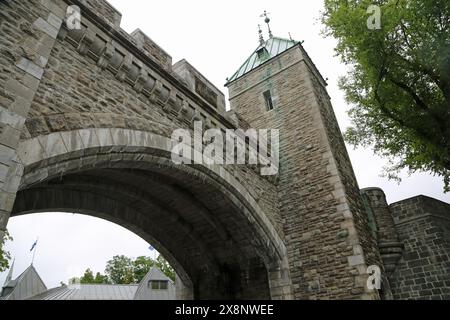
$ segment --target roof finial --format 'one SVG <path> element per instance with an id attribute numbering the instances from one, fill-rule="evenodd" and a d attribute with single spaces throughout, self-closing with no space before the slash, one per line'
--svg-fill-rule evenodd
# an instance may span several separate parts
<path id="1" fill-rule="evenodd" d="M 266 9 L 263 14 L 259 17 L 265 17 L 265 23 L 266 23 L 268 27 L 269 37 L 272 38 L 273 38 L 273 36 L 270 26 L 271 19 L 270 21 L 269 14 L 271 13 L 267 13 Z"/>
<path id="2" fill-rule="evenodd" d="M 259 35 L 259 41 L 261 46 L 264 46 L 265 45 L 265 41 L 263 35 L 263 33 L 261 29 L 261 27 L 258 23 Z"/>
<path id="3" fill-rule="evenodd" d="M 4 288 L 12 279 L 13 275 L 13 271 L 15 262 L 15 257 L 9 271 L 4 283 Z"/>

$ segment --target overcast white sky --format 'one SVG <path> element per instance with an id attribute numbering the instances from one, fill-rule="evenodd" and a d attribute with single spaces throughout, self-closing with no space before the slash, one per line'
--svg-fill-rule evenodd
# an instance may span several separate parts
<path id="1" fill-rule="evenodd" d="M 287 38 L 289 31 L 294 39 L 305 41 L 304 46 L 324 77 L 329 79 L 329 91 L 342 131 L 350 125 L 346 112 L 348 108 L 337 85 L 338 78 L 346 73 L 346 68 L 334 55 L 335 40 L 321 37 L 322 26 L 318 20 L 323 6 L 322 1 L 300 0 L 295 1 L 279 0 L 238 0 L 217 1 L 205 0 L 168 0 L 162 1 L 126 0 L 110 0 L 111 4 L 123 13 L 122 28 L 129 32 L 139 27 L 172 56 L 174 63 L 184 57 L 218 87 L 222 89 L 226 78 L 232 75 L 258 45 L 257 24 L 265 25 L 259 16 L 265 9 L 271 14 L 273 35 Z M 22 272 L 31 262 L 29 250 L 37 236 L 40 240 L 34 264 L 49 288 L 59 285 L 59 281 L 66 281 L 71 276 L 79 274 L 88 267 L 103 272 L 106 261 L 116 254 L 124 254 L 130 256 L 149 255 L 148 244 L 135 235 L 116 225 L 95 218 L 64 214 L 40 214 L 11 219 L 8 227 L 15 240 L 7 246 L 16 258 L 15 276 Z M 375 156 L 371 150 L 354 150 L 348 147 L 360 188 L 376 186 L 384 189 L 390 203 L 420 194 L 450 202 L 450 194 L 444 195 L 442 180 L 427 173 L 415 174 L 409 177 L 405 174 L 403 181 L 400 185 L 379 176 L 386 161 Z M 7 274 L 3 273 L 0 277 L 0 284 Z"/>

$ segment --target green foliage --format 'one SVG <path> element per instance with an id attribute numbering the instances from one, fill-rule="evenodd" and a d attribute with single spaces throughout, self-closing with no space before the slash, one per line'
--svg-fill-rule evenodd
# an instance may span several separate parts
<path id="1" fill-rule="evenodd" d="M 81 282 L 81 278 L 77 277 L 72 277 L 71 279 L 70 277 L 68 284 L 69 282 L 69 286 L 70 285 L 80 284 Z M 62 281 L 61 284 L 63 283 Z"/>
<path id="2" fill-rule="evenodd" d="M 107 284 L 109 283 L 108 278 L 109 277 L 98 272 L 96 273 L 95 278 L 91 269 L 88 268 L 85 272 L 83 276 L 79 279 L 79 282 L 82 284 Z"/>
<path id="3" fill-rule="evenodd" d="M 94 279 L 94 283 L 97 284 L 109 284 L 109 281 L 108 276 L 104 275 L 103 275 L 100 273 L 98 271 Z"/>
<path id="4" fill-rule="evenodd" d="M 335 37 L 338 41 L 336 51 L 345 63 L 352 66 L 350 73 L 340 81 L 340 87 L 345 91 L 347 100 L 352 106 L 349 114 L 352 120 L 352 127 L 347 130 L 345 137 L 347 141 L 355 146 L 374 146 L 375 152 L 390 159 L 392 166 L 386 170 L 391 178 L 400 170 L 406 168 L 412 171 L 430 171 L 444 178 L 446 192 L 450 190 L 450 0 L 325 0 L 325 10 L 322 16 L 322 20 L 326 27 L 324 34 Z M 367 26 L 367 20 L 371 14 L 366 11 L 373 3 L 381 7 L 381 30 L 370 30 Z"/>
<path id="5" fill-rule="evenodd" d="M 137 258 L 133 261 L 133 266 L 134 278 L 136 282 L 136 283 L 140 283 L 145 276 L 149 271 L 155 264 L 155 261 L 149 257 L 146 257 L 142 256 Z"/>
<path id="6" fill-rule="evenodd" d="M 159 255 L 156 261 L 156 267 L 160 269 L 163 273 L 173 281 L 175 281 L 175 271 L 163 257 L 164 256 Z"/>
<path id="7" fill-rule="evenodd" d="M 84 274 L 80 279 L 80 283 L 83 284 L 93 284 L 94 282 L 94 277 L 93 272 L 89 269 L 87 269 Z"/>
<path id="8" fill-rule="evenodd" d="M 4 272 L 6 270 L 10 267 L 9 262 L 11 258 L 10 252 L 6 251 L 4 247 L 7 241 L 11 241 L 13 240 L 11 236 L 9 235 L 8 231 L 6 231 L 4 237 L 0 239 L 0 272 Z"/>
<path id="9" fill-rule="evenodd" d="M 167 276 L 174 281 L 175 279 L 175 271 L 161 255 L 155 260 L 149 257 L 142 256 L 138 257 L 134 260 L 123 255 L 121 256 L 116 256 L 107 262 L 107 264 L 104 275 L 97 273 L 95 278 L 91 269 L 87 269 L 81 278 L 73 278 L 69 281 L 75 281 L 75 283 L 88 284 L 106 284 L 110 283 L 115 284 L 125 284 L 140 283 L 150 270 L 153 267 L 157 267 Z"/>
<path id="10" fill-rule="evenodd" d="M 172 280 L 175 281 L 175 272 L 169 264 L 163 257 L 164 256 L 159 255 L 156 261 L 149 257 L 142 256 L 137 258 L 133 261 L 134 269 L 134 276 L 136 283 L 140 283 L 145 276 L 150 270 L 153 267 L 160 269 L 164 274 Z"/>
<path id="11" fill-rule="evenodd" d="M 153 260 L 152 258 L 143 256 L 139 257 L 134 260 L 124 256 L 117 256 L 107 262 L 107 266 L 105 272 L 108 277 L 109 281 L 115 284 L 121 284 L 140 283 L 145 276 L 150 270 L 154 266 L 158 268 L 171 279 L 175 281 L 175 271 L 160 254 L 157 259 Z"/>
<path id="12" fill-rule="evenodd" d="M 113 257 L 113 259 L 108 261 L 106 267 L 105 272 L 109 280 L 114 284 L 129 284 L 134 283 L 133 260 L 125 256 L 121 255 L 122 256 L 117 256 Z"/>

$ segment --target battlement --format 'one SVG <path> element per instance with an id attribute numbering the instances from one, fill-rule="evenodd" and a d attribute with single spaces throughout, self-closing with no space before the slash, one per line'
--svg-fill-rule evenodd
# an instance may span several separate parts
<path id="1" fill-rule="evenodd" d="M 173 71 L 179 76 L 188 87 L 190 89 L 201 97 L 207 102 L 209 103 L 221 113 L 225 112 L 226 107 L 225 104 L 225 97 L 223 93 L 216 87 L 205 77 L 187 61 L 183 59 L 175 64 L 173 67 Z"/>
<path id="2" fill-rule="evenodd" d="M 441 201 L 436 199 L 421 195 L 397 202 L 390 205 L 390 209 L 394 218 L 396 224 L 407 222 L 411 220 L 431 215 L 432 216 L 437 216 L 441 217 L 445 219 L 450 219 L 450 204 Z"/>
<path id="3" fill-rule="evenodd" d="M 166 70 L 170 71 L 172 67 L 172 57 L 151 39 L 143 32 L 139 29 L 138 29 L 131 33 L 131 36 L 135 39 L 137 47 L 144 51 L 144 53 L 153 59 L 162 67 Z"/>
<path id="4" fill-rule="evenodd" d="M 225 98 L 223 93 L 219 90 L 198 71 L 184 59 L 172 67 L 172 57 L 143 32 L 139 28 L 130 34 L 120 28 L 120 13 L 111 6 L 107 1 L 75 0 L 67 0 L 69 4 L 80 5 L 82 20 L 82 30 L 68 30 L 63 28 L 58 35 L 59 39 L 68 42 L 74 46 L 80 54 L 86 55 L 95 60 L 98 66 L 111 72 L 121 81 L 130 85 L 139 93 L 143 93 L 153 102 L 161 106 L 165 112 L 184 119 L 186 123 L 190 123 L 194 120 L 203 120 L 207 128 L 217 128 L 222 129 L 235 128 L 235 124 L 225 111 Z"/>
<path id="5" fill-rule="evenodd" d="M 97 15 L 101 17 L 114 27 L 119 28 L 121 23 L 122 15 L 119 11 L 112 6 L 108 1 L 104 0 L 81 0 L 77 1 L 68 1 L 78 5 L 80 5 L 76 2 L 80 3 L 91 10 Z"/>

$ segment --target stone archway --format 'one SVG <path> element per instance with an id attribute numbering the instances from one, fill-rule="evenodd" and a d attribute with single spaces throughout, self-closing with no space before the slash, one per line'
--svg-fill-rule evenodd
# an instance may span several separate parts
<path id="1" fill-rule="evenodd" d="M 171 140 L 149 132 L 120 129 L 86 129 L 76 131 L 55 133 L 24 141 L 20 145 L 18 154 L 24 166 L 24 172 L 12 215 L 51 211 L 74 211 L 107 219 L 127 228 L 153 244 L 162 253 L 175 269 L 184 284 L 196 299 L 253 299 L 290 298 L 291 292 L 286 252 L 283 242 L 255 200 L 235 176 L 228 173 L 223 166 L 177 166 L 170 161 Z"/>

